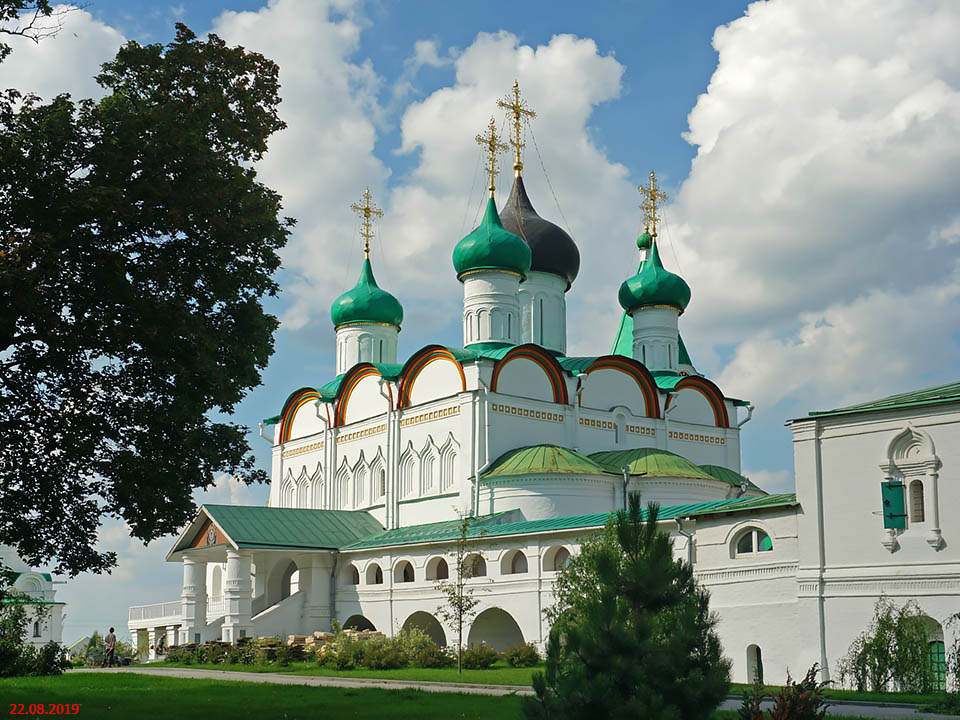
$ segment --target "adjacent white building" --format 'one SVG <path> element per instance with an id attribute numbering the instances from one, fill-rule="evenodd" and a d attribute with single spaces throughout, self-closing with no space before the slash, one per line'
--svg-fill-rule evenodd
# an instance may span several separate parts
<path id="1" fill-rule="evenodd" d="M 26 642 L 40 647 L 50 642 L 61 643 L 65 603 L 57 600 L 53 577 L 50 573 L 33 569 L 20 558 L 13 547 L 0 545 L 0 568 L 5 568 L 13 573 L 12 589 L 17 592 L 17 597 L 7 598 L 7 602 L 23 602 L 26 610 Z"/>
<path id="2" fill-rule="evenodd" d="M 552 583 L 585 534 L 599 528 L 632 490 L 661 505 L 661 523 L 710 593 L 735 681 L 749 682 L 759 666 L 770 683 L 820 662 L 828 679 L 855 635 L 867 627 L 877 598 L 916 599 L 928 619 L 932 653 L 953 642 L 946 620 L 959 609 L 960 563 L 954 508 L 960 507 L 960 383 L 790 421 L 796 452 L 796 494 L 769 495 L 741 475 L 740 434 L 753 409 L 696 371 L 680 338 L 679 321 L 692 295 L 684 280 L 663 266 L 656 240 L 656 202 L 648 212 L 653 228 L 641 235 L 639 272 L 623 281 L 618 296 L 625 313 L 611 352 L 588 357 L 568 357 L 565 297 L 579 270 L 579 252 L 566 232 L 538 215 L 526 195 L 518 161 L 510 200 L 500 212 L 491 196 L 482 223 L 454 248 L 454 269 L 464 288 L 462 347 L 429 345 L 400 362 L 395 354 L 403 315 L 399 301 L 376 284 L 368 255 L 357 285 L 335 301 L 332 313 L 337 333 L 336 374 L 330 381 L 294 390 L 262 430 L 273 446 L 269 507 L 204 506 L 170 551 L 167 560 L 184 565 L 181 598 L 130 609 L 129 627 L 136 643 L 167 644 L 329 630 L 331 621 L 393 633 L 416 624 L 445 644 L 453 635 L 435 616 L 441 599 L 434 582 L 450 573 L 459 514 L 472 515 L 481 604 L 467 641 L 502 648 L 528 641 L 544 644 L 549 631 L 542 612 L 552 603 Z"/>

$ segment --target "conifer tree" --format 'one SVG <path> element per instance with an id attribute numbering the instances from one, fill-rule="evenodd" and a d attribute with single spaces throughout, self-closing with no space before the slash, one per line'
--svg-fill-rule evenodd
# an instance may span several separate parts
<path id="1" fill-rule="evenodd" d="M 695 582 L 691 565 L 673 557 L 670 535 L 657 529 L 658 507 L 652 503 L 644 516 L 638 493 L 630 496 L 628 509 L 617 513 L 600 537 L 587 544 L 584 552 L 572 560 L 561 576 L 548 645 L 546 671 L 534 675 L 535 697 L 524 699 L 524 713 L 528 719 L 653 718 L 695 720 L 708 718 L 729 690 L 729 662 L 722 657 L 721 644 L 714 630 L 716 620 L 708 608 L 709 593 Z"/>

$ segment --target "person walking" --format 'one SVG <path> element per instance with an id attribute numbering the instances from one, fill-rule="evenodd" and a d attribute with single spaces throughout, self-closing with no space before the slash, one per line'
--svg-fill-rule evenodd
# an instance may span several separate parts
<path id="1" fill-rule="evenodd" d="M 110 626 L 109 633 L 104 638 L 104 648 L 105 654 L 102 662 L 101 667 L 112 667 L 114 661 L 115 647 L 117 638 L 114 632 L 114 628 Z"/>

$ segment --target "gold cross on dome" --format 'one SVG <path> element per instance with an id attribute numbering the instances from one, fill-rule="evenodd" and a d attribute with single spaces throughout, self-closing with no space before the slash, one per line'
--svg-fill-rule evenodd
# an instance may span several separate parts
<path id="1" fill-rule="evenodd" d="M 369 258 L 370 241 L 374 236 L 373 225 L 374 219 L 382 218 L 385 213 L 373 203 L 371 193 L 368 186 L 364 192 L 362 198 L 363 204 L 357 203 L 351 204 L 351 209 L 358 214 L 361 219 L 361 225 L 360 234 L 364 239 L 364 250 L 365 258 Z"/>
<path id="2" fill-rule="evenodd" d="M 496 126 L 495 119 L 491 117 L 487 132 L 476 136 L 476 142 L 487 149 L 488 155 L 486 170 L 489 177 L 489 187 L 490 197 L 494 197 L 495 185 L 495 178 L 498 172 L 497 160 L 497 156 L 501 153 L 509 149 L 507 145 L 499 140 L 496 131 Z"/>
<path id="3" fill-rule="evenodd" d="M 644 198 L 641 207 L 644 217 L 646 231 L 650 233 L 653 238 L 657 238 L 657 224 L 660 219 L 658 212 L 659 204 L 663 202 L 667 199 L 667 195 L 659 189 L 656 180 L 655 173 L 651 171 L 649 177 L 649 183 L 647 186 L 641 185 L 637 188 Z"/>
<path id="4" fill-rule="evenodd" d="M 513 136 L 510 141 L 515 151 L 515 161 L 513 167 L 518 176 L 522 170 L 521 151 L 525 144 L 522 139 L 522 123 L 536 117 L 535 111 L 529 107 L 525 101 L 521 99 L 518 82 L 513 83 L 512 92 L 497 102 L 498 107 L 508 110 L 508 117 L 512 115 L 513 129 Z"/>

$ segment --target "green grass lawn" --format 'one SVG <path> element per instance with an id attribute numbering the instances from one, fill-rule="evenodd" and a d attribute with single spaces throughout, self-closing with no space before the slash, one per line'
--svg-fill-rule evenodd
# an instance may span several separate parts
<path id="1" fill-rule="evenodd" d="M 543 663 L 533 668 L 511 668 L 504 660 L 499 660 L 493 667 L 483 670 L 464 670 L 462 674 L 458 674 L 456 668 L 424 669 L 410 667 L 393 670 L 380 670 L 360 669 L 348 671 L 340 671 L 318 666 L 316 662 L 295 662 L 283 668 L 273 664 L 254 665 L 232 664 L 202 664 L 158 663 L 157 667 L 178 667 L 263 673 L 267 672 L 300 675 L 389 679 L 396 680 L 419 681 L 454 682 L 505 685 L 531 686 L 532 672 L 543 669 Z"/>
<path id="2" fill-rule="evenodd" d="M 80 704 L 79 718 L 169 718 L 179 720 L 215 720 L 219 718 L 283 718 L 287 720 L 326 718 L 331 720 L 345 718 L 360 720 L 399 719 L 403 718 L 493 720 L 520 717 L 519 697 L 470 696 L 409 690 L 347 689 L 159 677 L 130 674 L 67 673 L 61 676 L 37 678 L 0 678 L 0 709 L 9 714 L 9 703 Z M 41 716 L 27 714 L 13 717 L 32 718 Z"/>
<path id="3" fill-rule="evenodd" d="M 829 699 L 884 703 L 897 703 L 928 704 L 936 702 L 942 698 L 942 694 L 921 694 L 890 692 L 860 692 L 852 690 L 836 689 L 828 687 L 824 689 L 824 696 Z M 752 690 L 752 686 L 743 684 L 732 684 L 730 692 L 735 695 L 740 695 L 744 692 Z M 778 686 L 766 686 L 766 691 L 768 695 L 778 690 Z"/>
<path id="4" fill-rule="evenodd" d="M 419 719 L 508 720 L 521 717 L 520 698 L 515 696 L 499 697 L 424 692 L 411 690 L 348 689 L 295 686 L 137 675 L 129 673 L 70 673 L 60 676 L 37 678 L 0 678 L 0 709 L 9 713 L 9 703 L 79 704 L 78 718 L 175 718 L 179 720 L 216 720 L 220 718 L 278 718 L 288 720 L 323 718 L 330 720 L 386 720 L 406 718 Z M 736 712 L 716 712 L 714 720 L 736 720 Z M 15 717 L 40 718 L 38 714 Z M 833 715 L 831 720 L 844 720 Z"/>

